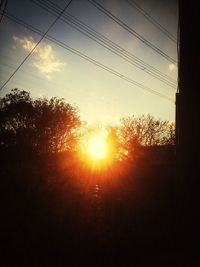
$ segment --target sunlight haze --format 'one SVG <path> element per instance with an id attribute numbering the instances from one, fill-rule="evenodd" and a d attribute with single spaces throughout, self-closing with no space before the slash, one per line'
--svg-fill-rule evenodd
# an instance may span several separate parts
<path id="1" fill-rule="evenodd" d="M 90 123 L 98 121 L 105 123 L 117 123 L 120 118 L 132 115 L 151 114 L 159 118 L 174 121 L 175 117 L 175 99 L 177 75 L 177 65 L 156 52 L 105 14 L 89 1 L 85 0 L 74 0 L 61 18 L 50 31 L 48 35 L 58 40 L 60 44 L 64 44 L 64 48 L 46 38 L 42 41 L 29 58 L 0 92 L 1 98 L 13 88 L 17 88 L 29 91 L 33 97 L 45 97 L 49 98 L 55 96 L 66 99 L 65 101 L 78 106 L 82 119 Z M 21 1 L 9 0 L 6 12 L 0 26 L 0 71 L 1 85 L 5 82 L 39 40 L 40 36 L 22 23 L 25 23 L 43 33 L 56 18 L 48 11 L 62 10 L 66 4 L 66 1 L 60 0 L 55 2 L 49 1 Z M 177 61 L 176 43 L 169 38 L 154 25 L 127 1 L 114 0 L 110 1 L 99 0 L 94 2 L 99 4 L 121 21 L 171 58 Z M 147 12 L 161 25 L 176 38 L 177 34 L 177 1 L 159 1 L 155 0 L 147 1 L 143 0 L 135 2 Z M 168 77 L 170 82 L 166 83 L 149 74 L 149 66 L 140 68 L 130 63 L 130 54 L 149 65 Z M 99 38 L 106 38 L 106 46 L 110 42 L 122 53 L 120 57 L 101 44 L 105 45 L 105 39 L 103 43 Z M 74 24 L 69 22 L 69 18 L 73 21 L 83 24 L 86 30 L 83 34 L 80 30 L 82 26 L 74 28 Z M 132 83 L 129 79 L 151 89 L 153 93 Z M 83 55 L 90 58 L 95 64 L 85 59 Z M 165 96 L 157 96 L 154 91 Z M 91 38 L 95 38 L 100 44 Z M 75 53 L 69 51 L 71 48 Z M 125 54 L 126 58 L 122 58 Z"/>

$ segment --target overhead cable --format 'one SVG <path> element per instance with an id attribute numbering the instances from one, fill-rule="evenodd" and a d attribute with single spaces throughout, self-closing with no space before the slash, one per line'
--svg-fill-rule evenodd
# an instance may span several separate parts
<path id="1" fill-rule="evenodd" d="M 114 75 L 148 92 L 158 96 L 167 100 L 173 103 L 174 103 L 173 99 L 157 91 L 156 90 L 144 85 L 125 75 L 111 68 L 92 58 L 88 56 L 76 49 L 67 45 L 67 44 L 59 40 L 48 34 L 46 34 L 44 38 L 48 40 L 70 52 L 77 55 L 78 56 L 101 68 Z M 6 17 L 18 24 L 25 27 L 30 30 L 42 36 L 45 34 L 40 30 L 27 23 L 20 19 L 10 14 L 5 13 Z"/>
<path id="2" fill-rule="evenodd" d="M 52 28 L 60 18 L 69 6 L 73 0 L 70 0 L 66 5 L 64 8 L 56 18 L 50 25 L 46 31 L 42 34 L 40 39 L 39 40 L 34 46 L 28 54 L 23 60 L 20 64 L 11 75 L 4 83 L 0 88 L 0 92 L 4 87 L 11 79 L 17 72 L 26 61 L 31 55 L 35 50 L 41 42 Z"/>
<path id="3" fill-rule="evenodd" d="M 146 39 L 132 28 L 125 23 L 112 13 L 96 1 L 94 0 L 88 0 L 90 3 L 107 16 L 114 21 L 120 26 L 128 32 L 134 36 L 144 44 L 163 57 L 170 62 L 174 64 L 178 63 L 177 62 L 175 59 L 168 55 L 163 51 L 159 48 Z"/>

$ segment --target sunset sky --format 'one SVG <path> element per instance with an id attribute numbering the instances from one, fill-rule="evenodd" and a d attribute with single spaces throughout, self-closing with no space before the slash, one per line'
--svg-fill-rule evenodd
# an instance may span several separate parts
<path id="1" fill-rule="evenodd" d="M 1 98 L 13 88 L 23 89 L 29 91 L 33 97 L 49 97 L 56 96 L 78 106 L 82 118 L 90 123 L 98 121 L 105 123 L 117 123 L 120 118 L 132 115 L 151 114 L 158 118 L 173 121 L 175 116 L 175 99 L 177 76 L 177 46 L 175 41 L 168 36 L 177 37 L 178 5 L 177 0 L 97 0 L 93 1 L 83 0 L 73 0 L 62 17 L 47 34 L 54 42 L 45 38 L 0 93 Z M 48 8 L 52 12 L 60 12 L 67 4 L 66 0 L 51 1 L 47 0 L 9 0 L 4 17 L 0 24 L 0 87 L 5 82 L 39 40 L 41 36 L 27 28 L 27 24 L 36 31 L 45 32 L 56 17 L 43 8 Z M 152 76 L 156 74 L 162 81 Z M 137 86 L 135 82 L 140 84 L 143 88 Z M 106 13 L 111 15 L 114 20 L 109 17 Z M 139 36 L 140 40 L 134 36 Z M 111 51 L 115 51 L 117 55 Z"/>

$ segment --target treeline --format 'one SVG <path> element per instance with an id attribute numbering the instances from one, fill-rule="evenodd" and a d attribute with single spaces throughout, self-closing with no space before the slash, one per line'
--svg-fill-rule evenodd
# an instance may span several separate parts
<path id="1" fill-rule="evenodd" d="M 0 145 L 1 149 L 17 148 L 18 152 L 28 150 L 39 154 L 44 153 L 54 153 L 64 151 L 73 151 L 77 149 L 77 144 L 82 134 L 83 123 L 80 118 L 78 108 L 67 103 L 63 99 L 53 98 L 49 100 L 45 98 L 32 99 L 29 92 L 13 89 L 10 93 L 0 99 Z M 111 138 L 115 139 L 115 145 L 118 146 L 118 151 L 122 148 L 128 151 L 129 156 L 135 148 L 139 146 L 174 145 L 175 139 L 175 126 L 173 122 L 165 121 L 157 119 L 150 115 L 144 115 L 137 117 L 134 116 L 121 119 L 119 125 L 115 127 L 107 126 L 107 129 Z"/>
<path id="2" fill-rule="evenodd" d="M 116 127 L 107 126 L 107 140 L 112 144 L 110 154 L 113 158 L 112 164 L 104 171 L 96 170 L 85 165 L 84 158 L 80 161 L 79 152 L 79 143 L 87 131 L 93 131 L 95 127 L 87 127 L 80 117 L 78 108 L 67 103 L 62 99 L 52 98 L 48 100 L 44 98 L 33 99 L 28 92 L 15 89 L 0 99 L 0 156 L 1 168 L 0 173 L 1 205 L 2 253 L 5 257 L 7 266 L 112 266 L 130 266 L 143 258 L 144 253 L 155 256 L 153 262 L 157 261 L 156 250 L 163 246 L 167 254 L 171 243 L 172 228 L 170 227 L 172 215 L 171 199 L 174 170 L 173 164 L 174 138 L 174 124 L 169 122 L 156 119 L 152 115 L 123 118 Z"/>

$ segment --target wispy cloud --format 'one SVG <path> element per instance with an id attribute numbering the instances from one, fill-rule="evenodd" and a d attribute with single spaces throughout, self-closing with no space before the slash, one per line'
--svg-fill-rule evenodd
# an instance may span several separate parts
<path id="1" fill-rule="evenodd" d="M 55 53 L 51 45 L 43 43 L 40 43 L 38 47 L 33 52 L 35 55 L 32 63 L 35 68 L 39 70 L 40 73 L 44 75 L 47 79 L 51 78 L 52 73 L 61 71 L 61 68 L 66 64 L 60 61 L 55 58 Z M 28 37 L 25 37 L 21 38 L 13 35 L 13 39 L 16 43 L 20 44 L 23 49 L 29 52 L 33 49 L 36 44 L 32 36 Z"/>

